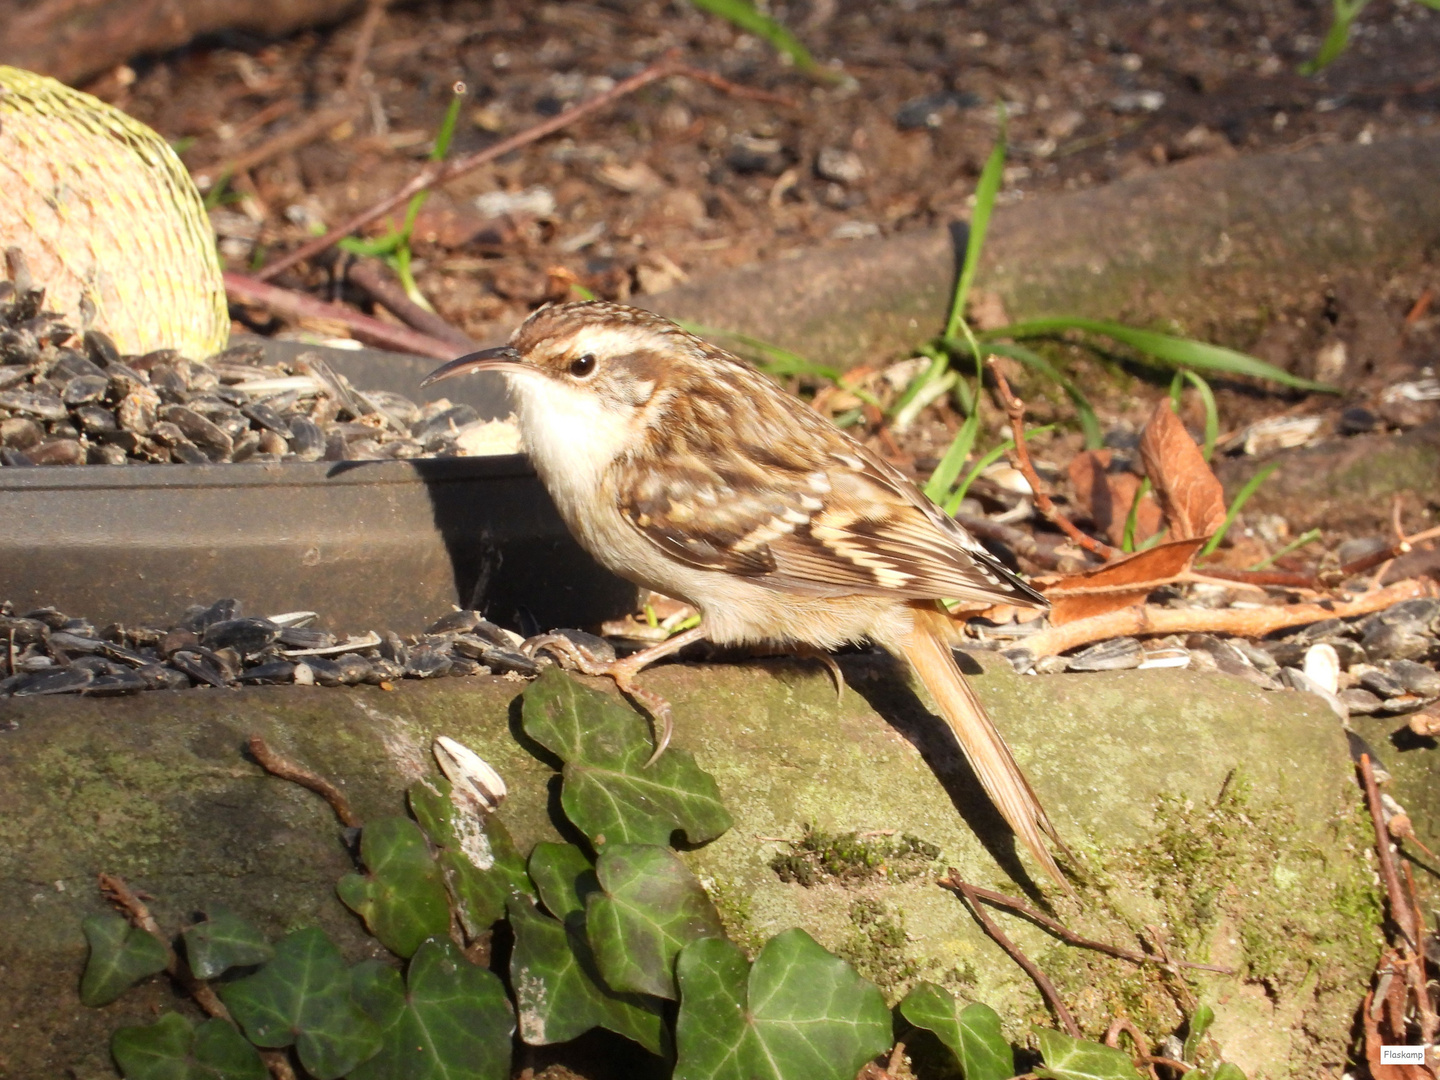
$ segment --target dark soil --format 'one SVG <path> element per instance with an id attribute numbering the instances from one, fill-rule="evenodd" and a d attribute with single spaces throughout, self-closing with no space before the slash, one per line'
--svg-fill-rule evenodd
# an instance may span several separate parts
<path id="1" fill-rule="evenodd" d="M 737 98 L 681 78 L 652 86 L 597 116 L 433 193 L 416 230 L 417 282 L 441 314 L 479 339 L 502 335 L 538 303 L 569 294 L 572 281 L 600 296 L 620 300 L 718 270 L 856 238 L 928 227 L 967 216 L 977 175 L 1000 130 L 996 101 L 1005 103 L 1010 153 L 1002 201 L 1110 182 L 1197 156 L 1219 157 L 1440 132 L 1440 15 L 1414 3 L 1375 0 L 1364 12 L 1342 57 L 1315 79 L 1295 73 L 1326 32 L 1331 6 L 1322 0 L 1192 0 L 866 4 L 845 0 L 773 3 L 769 9 L 842 77 L 833 83 L 800 74 L 767 45 L 684 3 L 493 3 L 398 4 L 382 21 L 369 56 L 365 116 L 238 176 L 215 216 L 229 265 L 242 270 L 369 205 L 411 176 L 430 148 L 456 83 L 468 90 L 452 153 L 464 154 L 521 131 L 679 47 L 689 62 L 794 100 L 796 108 Z M 137 65 L 134 83 L 109 75 L 95 88 L 178 143 L 196 176 L 220 176 L 224 163 L 279 136 L 338 90 L 353 56 L 357 20 L 273 43 L 233 35 Z M 1440 410 L 1433 400 L 1381 409 L 1385 386 L 1430 375 L 1440 350 L 1440 322 L 1425 308 L 1440 279 L 1432 264 L 1350 276 L 1236 344 L 1285 367 L 1312 374 L 1322 349 L 1346 348 L 1346 400 L 1221 393 L 1223 429 L 1234 432 L 1263 414 L 1324 412 L 1326 434 L 1340 430 L 1343 407 L 1365 406 L 1380 431 L 1412 428 Z M 1135 384 L 1105 362 L 1079 362 L 1076 370 L 1121 443 L 1152 407 L 1159 388 Z M 904 439 L 876 441 L 893 458 L 923 473 L 943 448 L 958 416 L 942 401 Z M 279 283 L 365 302 L 315 268 L 282 276 Z M 476 206 L 477 195 L 532 192 L 531 205 L 502 215 Z M 1079 442 L 1073 433 L 1049 454 L 1062 465 Z M 1073 421 L 1061 395 L 1039 409 Z"/>

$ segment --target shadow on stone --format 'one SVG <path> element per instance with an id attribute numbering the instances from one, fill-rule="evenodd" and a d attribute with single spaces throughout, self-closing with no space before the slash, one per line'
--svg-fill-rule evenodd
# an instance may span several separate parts
<path id="1" fill-rule="evenodd" d="M 975 773 L 943 719 L 929 710 L 910 686 L 901 665 L 887 654 L 875 652 L 842 660 L 845 668 L 856 671 L 859 677 L 846 679 L 854 690 L 903 737 L 913 745 L 941 785 L 961 818 L 1004 872 L 1021 887 L 1033 902 L 1049 906 L 1018 856 L 1013 832 L 985 793 Z M 978 664 L 961 654 L 957 654 L 957 661 L 965 675 L 981 674 Z"/>

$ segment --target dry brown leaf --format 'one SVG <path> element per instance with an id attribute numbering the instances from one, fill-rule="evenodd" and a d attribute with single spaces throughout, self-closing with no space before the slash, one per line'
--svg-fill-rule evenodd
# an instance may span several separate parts
<path id="1" fill-rule="evenodd" d="M 1134 474 L 1127 472 L 1106 474 L 1110 518 L 1104 527 L 1112 545 L 1119 548 L 1123 545 L 1126 523 L 1143 481 Z M 1134 529 L 1134 541 L 1138 544 L 1157 534 L 1163 526 L 1163 513 L 1152 492 L 1147 492 L 1139 498 Z"/>
<path id="2" fill-rule="evenodd" d="M 1142 481 L 1130 472 L 1112 473 L 1107 471 L 1113 457 L 1109 449 L 1082 452 L 1072 459 L 1068 472 L 1079 505 L 1088 516 L 1097 530 L 1105 534 L 1113 546 L 1122 546 L 1125 525 Z M 1141 499 L 1136 518 L 1135 539 L 1141 542 L 1158 532 L 1162 524 L 1162 515 L 1159 504 L 1148 494 Z"/>
<path id="3" fill-rule="evenodd" d="M 1232 527 L 1225 537 L 1225 545 L 1210 554 L 1201 568 L 1202 572 L 1211 568 L 1225 568 L 1233 570 L 1245 570 L 1259 563 L 1272 553 L 1270 549 L 1260 538 L 1251 535 L 1237 534 L 1238 530 Z"/>
<path id="4" fill-rule="evenodd" d="M 1032 582 L 1051 600 L 1050 623 L 1054 626 L 1103 614 L 1143 602 L 1150 592 L 1188 570 L 1195 555 L 1203 544 L 1204 538 L 1164 543 L 1083 574 L 1036 579 Z"/>
<path id="5" fill-rule="evenodd" d="M 1075 455 L 1068 466 L 1068 475 L 1075 493 L 1077 504 L 1083 514 L 1095 521 L 1093 494 L 1097 482 L 1103 487 L 1105 474 L 1112 460 L 1112 453 L 1110 449 L 1087 450 Z"/>
<path id="6" fill-rule="evenodd" d="M 1388 1044 L 1402 1044 L 1405 1040 L 1404 1016 L 1407 994 L 1406 979 L 1397 973 L 1389 983 L 1386 996 L 1379 1010 L 1375 1010 L 1374 989 L 1367 991 L 1362 1007 L 1361 1013 L 1365 1036 L 1366 1060 L 1374 1080 L 1430 1080 L 1432 1073 L 1423 1066 L 1382 1064 L 1381 1060 L 1381 1047 Z M 1387 966 L 1400 967 L 1398 958 L 1392 952 L 1381 960 Z M 1378 1011 L 1380 1016 L 1372 1015 Z"/>
<path id="7" fill-rule="evenodd" d="M 1161 398 L 1145 429 L 1139 446 L 1146 473 L 1170 527 L 1170 535 L 1177 540 L 1211 536 L 1223 523 L 1226 511 L 1222 486 L 1204 459 L 1201 451 L 1176 415 L 1168 398 Z"/>

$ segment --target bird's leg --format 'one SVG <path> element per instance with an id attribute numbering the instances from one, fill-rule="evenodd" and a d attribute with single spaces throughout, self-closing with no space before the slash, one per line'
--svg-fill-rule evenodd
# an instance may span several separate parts
<path id="1" fill-rule="evenodd" d="M 673 717 L 670 705 L 664 698 L 635 684 L 634 677 L 643 669 L 658 660 L 704 638 L 703 627 L 697 626 L 622 659 L 602 658 L 562 635 L 549 634 L 527 640 L 525 645 L 532 654 L 542 648 L 554 654 L 562 665 L 591 675 L 611 677 L 622 692 L 639 702 L 652 716 L 656 729 L 656 747 L 646 766 L 653 764 L 667 748 L 673 733 Z"/>
<path id="2" fill-rule="evenodd" d="M 519 647 L 519 652 L 528 657 L 535 657 L 542 651 L 548 652 L 565 670 L 576 670 L 589 675 L 603 675 L 608 673 L 610 665 L 616 662 L 615 652 L 608 642 L 601 638 L 595 638 L 593 643 L 578 641 L 564 633 L 552 632 L 528 638 Z"/>
<path id="3" fill-rule="evenodd" d="M 812 659 L 821 663 L 831 675 L 837 691 L 837 701 L 843 701 L 845 682 L 843 674 L 837 662 L 829 652 L 806 644 L 801 644 L 794 647 L 794 654 L 801 659 Z"/>

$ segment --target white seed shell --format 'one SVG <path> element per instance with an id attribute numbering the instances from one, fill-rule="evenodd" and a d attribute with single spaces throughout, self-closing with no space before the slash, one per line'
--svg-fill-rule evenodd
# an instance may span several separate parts
<path id="1" fill-rule="evenodd" d="M 457 741 L 443 735 L 436 737 L 432 749 L 439 766 L 457 793 L 462 793 L 474 801 L 476 812 L 486 813 L 497 809 L 508 793 L 505 783 L 496 771 L 470 749 Z"/>
<path id="2" fill-rule="evenodd" d="M 1303 670 L 1305 674 L 1332 695 L 1337 693 L 1340 668 L 1339 656 L 1333 646 L 1325 643 L 1313 644 L 1305 653 Z"/>

